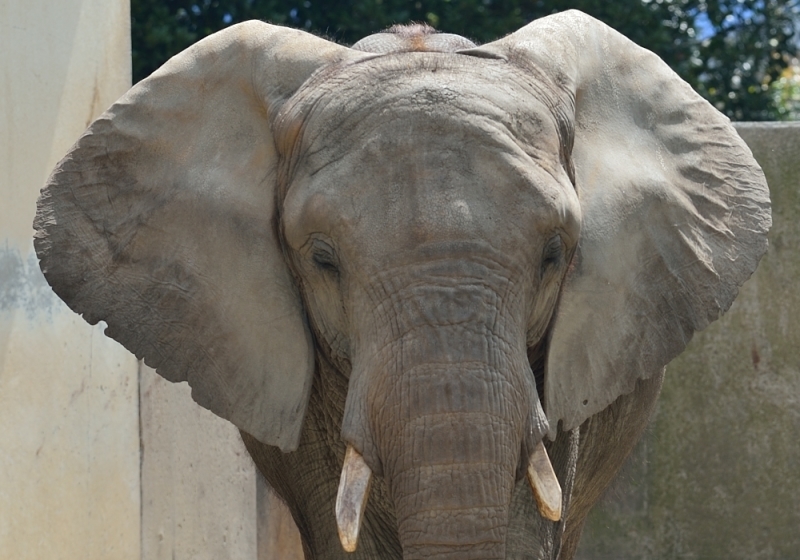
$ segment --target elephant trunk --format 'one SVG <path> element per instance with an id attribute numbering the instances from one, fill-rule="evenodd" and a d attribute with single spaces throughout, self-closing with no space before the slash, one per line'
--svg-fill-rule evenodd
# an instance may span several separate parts
<path id="1" fill-rule="evenodd" d="M 379 419 L 376 437 L 385 476 L 395 505 L 400 539 L 406 559 L 449 558 L 462 560 L 504 558 L 511 495 L 515 485 L 530 398 L 524 378 L 526 371 L 520 371 L 495 342 L 475 339 L 466 333 L 483 330 L 476 327 L 439 327 L 435 333 L 416 332 L 414 340 L 404 339 L 401 344 L 408 350 L 421 343 L 429 352 L 432 339 L 449 339 L 447 329 L 460 339 L 460 344 L 450 343 L 447 358 L 435 351 L 419 360 L 409 359 L 388 377 L 392 385 L 375 416 Z M 453 360 L 454 354 L 470 354 L 471 359 Z M 475 350 L 487 354 L 476 360 Z"/>
<path id="2" fill-rule="evenodd" d="M 362 504 L 366 485 L 348 482 L 348 472 L 375 472 L 386 480 L 395 508 L 400 539 L 406 559 L 452 558 L 461 560 L 504 558 L 511 497 L 520 470 L 522 450 L 529 452 L 547 430 L 526 353 L 525 320 L 514 288 L 495 270 L 480 266 L 435 262 L 411 279 L 388 277 L 369 293 L 389 294 L 384 298 L 369 301 L 359 310 L 365 326 L 357 342 L 358 356 L 353 368 L 343 424 L 343 437 L 359 454 L 353 470 L 345 469 L 340 488 L 341 506 L 340 528 L 345 527 L 342 543 L 353 543 L 351 536 L 357 534 L 359 508 L 347 505 L 347 500 Z"/>
<path id="3" fill-rule="evenodd" d="M 520 450 L 520 431 L 511 418 L 504 417 L 500 407 L 479 411 L 452 405 L 474 399 L 476 382 L 495 389 L 499 389 L 501 383 L 489 381 L 466 365 L 464 369 L 436 368 L 408 373 L 402 382 L 413 388 L 412 402 L 406 409 L 396 408 L 405 418 L 397 423 L 402 427 L 395 449 L 386 449 L 383 469 L 395 504 L 400 538 L 406 559 L 450 558 L 457 559 L 486 559 L 505 558 L 505 544 L 510 502 Z"/>

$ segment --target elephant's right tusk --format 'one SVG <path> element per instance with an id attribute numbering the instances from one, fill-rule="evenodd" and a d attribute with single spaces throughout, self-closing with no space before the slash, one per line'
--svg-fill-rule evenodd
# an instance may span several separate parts
<path id="1" fill-rule="evenodd" d="M 358 451 L 348 445 L 346 452 L 336 499 L 335 512 L 339 537 L 345 551 L 353 553 L 356 549 L 360 527 L 368 498 L 372 472 Z"/>
<path id="2" fill-rule="evenodd" d="M 562 511 L 562 491 L 542 441 L 540 441 L 531 453 L 527 470 L 527 478 L 535 497 L 540 514 L 547 519 L 554 521 L 560 520 Z"/>

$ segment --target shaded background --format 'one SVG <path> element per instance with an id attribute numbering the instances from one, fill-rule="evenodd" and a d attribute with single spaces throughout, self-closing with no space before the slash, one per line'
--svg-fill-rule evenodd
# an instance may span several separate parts
<path id="1" fill-rule="evenodd" d="M 363 37 L 398 23 L 425 22 L 442 31 L 459 34 L 481 43 L 488 42 L 514 31 L 535 19 L 566 9 L 579 9 L 603 21 L 639 44 L 655 52 L 702 95 L 733 120 L 796 120 L 800 114 L 800 71 L 797 60 L 798 1 L 763 0 L 447 0 L 136 0 L 131 0 L 131 17 L 134 84 L 148 75 L 170 57 L 205 36 L 234 23 L 254 19 L 305 29 L 344 44 L 351 44 Z"/>

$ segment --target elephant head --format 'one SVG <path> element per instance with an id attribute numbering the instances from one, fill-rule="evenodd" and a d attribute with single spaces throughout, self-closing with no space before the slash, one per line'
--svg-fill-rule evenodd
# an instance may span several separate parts
<path id="1" fill-rule="evenodd" d="M 317 360 L 324 360 L 350 379 L 339 435 L 349 447 L 337 507 L 343 543 L 353 549 L 371 475 L 384 477 L 394 504 L 405 558 L 503 558 L 512 488 L 527 471 L 544 514 L 557 519 L 561 503 L 542 445 L 543 438 L 572 429 L 663 368 L 703 328 L 726 310 L 766 249 L 770 218 L 768 193 L 762 172 L 729 123 L 654 55 L 586 15 L 570 11 L 537 21 L 484 47 L 423 32 L 368 39 L 349 49 L 304 33 L 257 22 L 237 25 L 197 43 L 135 87 L 93 123 L 53 173 L 39 200 L 35 244 L 45 276 L 60 297 L 92 324 L 106 320 L 108 333 L 170 381 L 188 381 L 196 401 L 262 442 L 291 453 L 298 445 Z"/>

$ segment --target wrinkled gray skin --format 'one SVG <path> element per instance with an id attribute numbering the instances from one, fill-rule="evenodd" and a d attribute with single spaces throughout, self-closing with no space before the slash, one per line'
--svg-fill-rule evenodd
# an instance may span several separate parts
<path id="1" fill-rule="evenodd" d="M 59 295 L 90 322 L 108 321 L 108 333 L 173 381 L 189 380 L 196 401 L 236 424 L 258 468 L 288 505 L 302 535 L 306 558 L 571 559 L 587 515 L 638 440 L 654 407 L 666 363 L 681 351 L 693 334 L 726 310 L 766 247 L 770 203 L 762 173 L 730 125 L 654 57 L 589 17 L 571 12 L 539 21 L 498 42 L 474 49 L 466 40 L 413 27 L 366 39 L 350 50 L 298 32 L 253 22 L 234 27 L 195 46 L 138 86 L 96 122 L 54 172 L 40 199 L 36 244 L 46 277 Z M 346 445 L 359 451 L 375 476 L 355 554 L 341 550 L 333 510 Z M 562 522 L 541 517 L 524 476 L 530 452 L 543 437 L 564 493 Z"/>
<path id="2" fill-rule="evenodd" d="M 344 447 L 339 432 L 363 454 L 377 478 L 355 558 L 388 557 L 387 551 L 413 558 L 512 558 L 553 557 L 560 527 L 538 515 L 531 489 L 521 476 L 521 449 L 543 437 L 541 429 L 526 443 L 528 415 L 538 399 L 527 358 L 527 344 L 539 342 L 550 318 L 566 268 L 579 235 L 579 209 L 573 185 L 560 163 L 555 119 L 541 106 L 517 134 L 536 139 L 536 146 L 522 146 L 507 132 L 508 92 L 496 92 L 482 67 L 464 57 L 442 61 L 432 58 L 411 71 L 390 63 L 358 70 L 340 81 L 326 79 L 310 96 L 328 101 L 303 117 L 306 157 L 293 170 L 292 187 L 284 202 L 284 234 L 321 350 L 310 410 L 298 452 L 287 455 L 244 434 L 244 442 L 267 479 L 287 500 L 313 557 L 349 557 L 340 548 L 332 514 Z M 660 381 L 655 379 L 642 388 L 643 399 L 632 399 L 636 420 L 625 427 L 603 423 L 601 437 L 638 431 L 644 426 Z M 563 482 L 571 478 L 570 437 L 564 433 L 550 449 Z M 471 527 L 469 536 L 436 525 L 428 511 L 445 506 L 456 509 L 457 527 Z M 629 450 L 618 447 L 598 468 L 609 480 Z M 366 79 L 383 87 L 353 108 L 349 102 Z M 325 485 L 320 484 L 320 462 L 327 462 Z M 501 78 L 531 96 L 511 75 Z M 433 75 L 442 92 L 428 90 Z M 477 491 L 483 485 L 499 489 L 494 493 Z M 402 546 L 396 528 L 409 534 Z M 458 497 L 467 487 L 476 491 Z M 391 121 L 381 113 L 391 109 Z"/>

